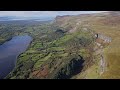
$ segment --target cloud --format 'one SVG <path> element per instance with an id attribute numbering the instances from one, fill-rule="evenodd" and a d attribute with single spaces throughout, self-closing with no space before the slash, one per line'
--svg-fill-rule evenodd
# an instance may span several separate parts
<path id="1" fill-rule="evenodd" d="M 94 13 L 105 12 L 103 11 L 0 11 L 0 16 L 9 16 L 22 17 L 55 17 L 57 15 L 74 15 L 81 14 Z"/>

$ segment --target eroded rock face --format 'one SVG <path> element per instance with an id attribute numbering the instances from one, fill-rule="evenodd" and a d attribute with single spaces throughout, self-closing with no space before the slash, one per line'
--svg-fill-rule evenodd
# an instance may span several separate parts
<path id="1" fill-rule="evenodd" d="M 106 36 L 102 34 L 95 34 L 96 39 L 100 39 L 103 40 L 104 43 L 110 43 L 112 39 L 111 38 Z"/>
<path id="2" fill-rule="evenodd" d="M 41 70 L 35 71 L 34 70 L 32 77 L 33 75 L 33 78 L 48 79 L 68 79 L 72 77 L 72 76 L 77 74 L 80 73 L 83 67 L 84 60 L 83 59 L 81 56 L 76 56 L 78 57 L 74 57 L 70 59 L 71 58 L 68 58 L 64 60 L 58 60 L 60 61 L 56 60 L 52 60 L 45 64 L 39 69 Z"/>
<path id="3" fill-rule="evenodd" d="M 82 57 L 77 57 L 79 58 L 75 58 L 71 59 L 71 61 L 62 67 L 61 68 L 58 72 L 56 72 L 55 76 L 52 78 L 59 79 L 68 79 L 72 76 L 79 73 L 79 71 L 80 73 L 83 67 L 83 63 L 84 61 Z"/>

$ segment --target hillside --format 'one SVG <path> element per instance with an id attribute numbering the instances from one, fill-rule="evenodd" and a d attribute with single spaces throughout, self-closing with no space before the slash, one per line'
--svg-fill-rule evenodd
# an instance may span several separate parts
<path id="1" fill-rule="evenodd" d="M 120 12 L 116 12 L 112 11 L 110 12 L 99 13 L 93 14 L 87 14 L 72 16 L 67 15 L 65 16 L 57 16 L 53 22 L 54 23 L 50 23 L 39 25 L 35 25 L 27 27 L 27 25 L 25 30 L 20 32 L 19 34 L 29 33 L 33 38 L 33 40 L 27 51 L 19 56 L 18 61 L 15 68 L 6 78 L 15 79 L 69 79 L 95 79 L 110 78 L 108 79 L 116 78 L 120 78 L 120 72 L 119 74 L 120 64 L 120 36 Z"/>
<path id="2" fill-rule="evenodd" d="M 82 76 L 86 76 L 86 78 L 120 78 L 119 70 L 120 58 L 119 60 L 120 54 L 120 45 L 119 47 L 120 39 L 120 29 L 119 31 L 120 23 L 120 12 L 110 11 L 112 12 L 108 12 L 97 14 L 87 15 L 83 15 L 68 17 L 65 19 L 64 17 L 65 23 L 62 22 L 60 25 L 59 21 L 60 22 L 59 18 L 55 23 L 59 23 L 60 26 L 65 27 L 68 21 L 69 22 L 74 24 L 69 24 L 68 26 L 74 25 L 72 29 L 71 27 L 68 31 L 69 32 L 73 32 L 79 30 L 79 28 L 88 29 L 99 35 L 98 39 L 96 41 L 99 47 L 100 43 L 103 49 L 102 54 L 104 55 L 105 65 L 106 70 L 101 74 L 99 75 L 100 69 L 99 65 L 100 61 L 98 60 L 97 62 L 95 61 L 96 64 L 95 64 L 85 71 L 81 73 L 81 74 L 77 76 L 77 78 L 81 78 Z M 98 56 L 94 55 L 96 56 L 95 57 L 100 57 Z M 73 22 L 70 21 L 72 20 Z M 100 58 L 96 58 L 98 59 Z M 90 72 L 92 73 L 89 73 Z"/>

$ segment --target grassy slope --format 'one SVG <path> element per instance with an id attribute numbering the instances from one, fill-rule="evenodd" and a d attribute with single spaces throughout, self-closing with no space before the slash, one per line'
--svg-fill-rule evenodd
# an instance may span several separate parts
<path id="1" fill-rule="evenodd" d="M 44 40 L 44 45 L 42 47 L 42 41 L 40 41 L 45 39 L 46 40 L 51 38 L 47 38 L 48 35 L 50 35 L 46 33 L 47 36 L 43 38 L 44 39 L 38 39 L 40 38 L 35 36 L 33 42 L 32 42 L 30 47 L 25 53 L 21 54 L 17 63 L 17 66 L 9 76 L 11 78 L 36 78 L 37 76 L 32 77 L 34 76 L 32 75 L 37 71 L 41 72 L 38 70 L 41 68 L 41 64 L 43 66 L 45 65 L 43 64 L 47 62 L 50 63 L 50 61 L 55 59 L 55 62 L 58 63 L 59 63 L 62 61 L 62 63 L 67 64 L 65 58 L 68 57 L 68 58 L 72 56 L 70 55 L 78 54 L 83 56 L 83 58 L 88 58 L 90 57 L 90 53 L 87 49 L 87 48 L 82 46 L 78 47 L 79 43 L 82 44 L 83 44 L 83 40 L 82 42 L 79 42 L 79 39 L 84 40 L 86 40 L 85 45 L 87 44 L 88 47 L 89 43 L 91 43 L 92 39 L 92 38 L 90 34 L 91 33 L 85 32 L 80 32 L 82 31 L 71 34 L 67 34 L 63 36 L 60 38 L 56 39 L 56 38 L 51 41 L 47 41 L 45 42 Z M 61 67 L 62 69 L 62 67 L 61 63 L 59 68 L 59 66 L 57 66 L 58 69 L 57 73 Z M 41 48 L 43 49 L 41 50 L 37 50 Z M 53 69 L 48 70 L 50 71 Z M 76 47 L 74 45 L 75 43 Z M 54 67 L 54 66 L 55 65 L 51 66 Z M 55 72 L 53 71 L 52 71 L 53 73 Z M 54 36 L 53 33 L 52 35 Z M 53 74 L 52 76 L 54 77 Z M 31 66 L 32 64 L 32 68 Z M 34 33 L 35 35 L 35 32 Z M 76 40 L 78 41 L 75 41 Z M 63 59 L 60 59 L 61 58 Z"/>
<path id="2" fill-rule="evenodd" d="M 76 19 L 74 17 L 74 21 L 79 19 L 81 20 L 81 24 L 79 24 L 80 27 L 84 27 L 88 28 L 93 31 L 97 33 L 103 34 L 108 37 L 111 37 L 112 38 L 112 42 L 108 45 L 110 46 L 105 47 L 104 52 L 105 59 L 107 64 L 107 71 L 105 72 L 101 75 L 99 74 L 100 70 L 99 64 L 100 62 L 99 54 L 97 57 L 95 54 L 94 58 L 95 56 L 95 63 L 86 70 L 79 74 L 73 77 L 74 78 L 78 78 L 76 79 L 83 78 L 94 78 L 92 79 L 97 78 L 120 78 L 120 74 L 119 72 L 120 68 L 119 64 L 120 66 L 120 36 L 119 38 L 120 34 L 120 25 L 119 23 L 120 19 L 119 15 L 113 12 L 109 13 L 103 13 L 94 15 L 86 16 L 77 16 Z M 118 13 L 120 13 L 119 11 Z M 62 25 L 64 25 L 63 23 Z"/>
<path id="3" fill-rule="evenodd" d="M 119 64 L 120 66 L 120 36 L 119 38 L 120 34 L 120 28 L 119 30 L 120 26 L 119 23 L 117 23 L 117 19 L 118 19 L 119 20 L 120 18 L 119 17 L 116 19 L 114 16 L 109 17 L 107 20 L 105 17 L 102 21 L 101 18 L 88 19 L 88 23 L 91 29 L 97 33 L 100 33 L 112 38 L 112 41 L 109 46 L 104 49 L 105 52 L 104 53 L 105 59 L 107 63 L 107 71 L 105 72 L 100 76 L 97 72 L 99 69 L 99 67 L 96 65 L 94 65 L 87 70 L 86 72 L 88 72 L 87 77 L 88 78 L 97 78 L 95 77 L 102 78 L 120 78 L 120 74 L 119 72 L 120 68 Z M 114 21 L 114 22 L 111 21 L 107 22 L 108 19 L 111 19 L 111 17 Z M 118 24 L 114 25 L 115 21 L 116 23 Z M 98 67 L 98 69 L 95 70 L 95 68 L 96 68 Z M 112 23 L 111 25 L 108 23 Z M 107 23 L 104 23 L 105 21 Z M 93 76 L 92 74 L 93 72 Z M 103 21 L 104 19 L 104 22 Z M 89 73 L 90 72 L 92 73 Z"/>
<path id="4" fill-rule="evenodd" d="M 18 32 L 16 29 L 16 33 L 17 31 L 19 35 L 24 35 L 26 33 L 32 36 L 33 38 L 33 40 L 27 51 L 22 54 L 18 57 L 18 61 L 15 68 L 8 76 L 8 77 L 15 78 L 27 78 L 29 74 L 30 73 L 32 68 L 36 68 L 35 69 L 39 68 L 41 64 L 51 56 L 52 55 L 48 53 L 50 52 L 46 52 L 46 46 L 50 44 L 46 42 L 52 41 L 50 39 L 52 38 L 46 38 L 46 36 L 42 38 L 40 38 L 46 34 L 48 34 L 48 35 L 52 32 L 53 32 L 55 28 L 56 31 L 56 28 L 50 26 L 50 24 L 45 24 L 43 25 L 38 25 L 28 26 L 30 25 L 26 26 L 26 28 L 22 30 L 24 31 Z M 40 49 L 42 48 L 42 50 L 38 50 Z M 21 27 L 20 25 L 19 27 Z M 54 36 L 53 38 L 55 38 Z"/>
<path id="5" fill-rule="evenodd" d="M 105 57 L 105 61 L 106 60 L 108 65 L 107 68 L 107 72 L 104 73 L 101 78 L 120 78 L 120 72 L 119 74 L 120 66 L 119 68 L 120 62 L 120 36 L 119 38 L 120 34 L 120 28 L 119 30 L 120 26 L 119 24 L 115 26 L 113 25 L 114 26 L 110 25 L 105 24 L 107 25 L 101 25 L 97 24 L 97 21 L 95 25 L 94 23 L 93 30 L 96 32 L 98 32 L 103 34 L 112 38 L 112 41 L 108 47 L 107 46 L 104 53 Z"/>

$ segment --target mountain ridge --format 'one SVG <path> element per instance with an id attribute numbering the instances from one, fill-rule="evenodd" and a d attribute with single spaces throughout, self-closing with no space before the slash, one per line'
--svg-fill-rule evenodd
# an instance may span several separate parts
<path id="1" fill-rule="evenodd" d="M 57 16 L 53 22 L 53 23 L 44 25 L 39 27 L 35 26 L 30 27 L 24 31 L 30 33 L 33 37 L 34 38 L 28 50 L 24 53 L 19 56 L 16 68 L 6 77 L 12 79 L 16 78 L 21 79 L 71 79 L 114 79 L 120 78 L 119 68 L 120 62 L 120 54 L 119 56 L 120 50 L 120 29 L 119 31 L 120 26 L 119 22 L 120 18 L 120 12 L 117 12 L 112 11 L 108 12 L 98 13 L 93 14 L 79 15 L 75 15 Z"/>

